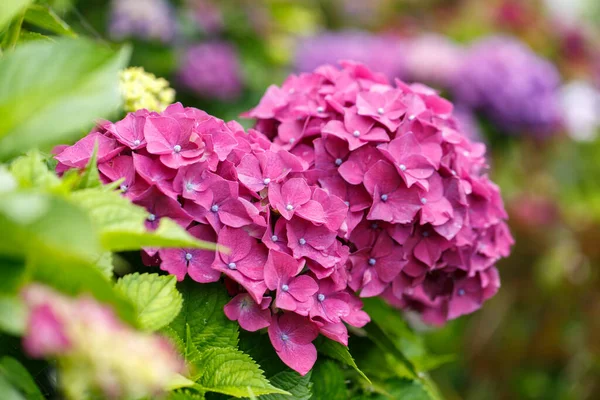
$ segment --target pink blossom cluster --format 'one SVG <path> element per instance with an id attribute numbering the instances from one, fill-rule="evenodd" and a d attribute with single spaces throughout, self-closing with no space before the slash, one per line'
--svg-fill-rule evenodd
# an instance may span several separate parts
<path id="1" fill-rule="evenodd" d="M 183 372 L 183 361 L 171 343 L 161 336 L 136 331 L 121 322 L 110 307 L 99 303 L 94 299 L 87 296 L 76 298 L 67 297 L 46 286 L 31 283 L 23 289 L 23 298 L 28 314 L 23 346 L 28 355 L 37 358 L 51 358 L 59 360 L 63 390 L 68 394 L 67 398 L 88 398 L 87 393 L 100 391 L 104 398 L 112 399 L 135 398 L 158 395 L 164 392 L 176 374 Z M 125 352 L 128 356 L 122 357 Z"/>
<path id="2" fill-rule="evenodd" d="M 397 79 L 392 87 L 385 76 L 354 62 L 343 62 L 341 69 L 328 65 L 317 68 L 313 73 L 290 76 L 281 87 L 270 86 L 258 106 L 245 115 L 257 120 L 256 129 L 309 166 L 304 172 L 292 172 L 293 179 L 304 178 L 308 185 L 342 199 L 349 209 L 338 230 L 339 237 L 350 251 L 348 286 L 363 297 L 381 296 L 394 306 L 419 312 L 426 322 L 438 324 L 476 310 L 499 289 L 500 282 L 495 262 L 509 254 L 513 240 L 505 222 L 507 217 L 497 186 L 486 176 L 485 145 L 471 142 L 461 131 L 453 115 L 453 105 L 428 87 L 420 84 L 408 85 Z"/>
<path id="3" fill-rule="evenodd" d="M 236 320 L 242 328 L 251 331 L 267 328 L 272 344 L 283 362 L 302 374 L 306 374 L 316 361 L 317 353 L 313 341 L 320 334 L 344 344 L 349 340 L 346 324 L 361 328 L 370 320 L 349 282 L 350 249 L 342 238 L 348 234 L 348 206 L 340 196 L 346 197 L 345 193 L 334 193 L 318 186 L 308 170 L 310 164 L 302 155 L 294 154 L 253 129 L 246 133 L 238 123 L 223 121 L 194 108 L 185 108 L 177 102 L 160 113 L 140 110 L 115 123 L 105 122 L 73 146 L 60 148 L 57 156 L 59 172 L 72 168 L 83 168 L 91 156 L 94 143 L 98 143 L 98 167 L 104 182 L 121 181 L 121 192 L 135 203 L 145 207 L 149 213 L 147 227 L 154 230 L 162 217 L 170 217 L 198 239 L 219 243 L 217 252 L 194 249 L 145 249 L 142 260 L 148 265 L 157 265 L 182 281 L 186 275 L 198 283 L 217 282 L 224 276 L 233 297 L 223 310 L 229 319 Z"/>

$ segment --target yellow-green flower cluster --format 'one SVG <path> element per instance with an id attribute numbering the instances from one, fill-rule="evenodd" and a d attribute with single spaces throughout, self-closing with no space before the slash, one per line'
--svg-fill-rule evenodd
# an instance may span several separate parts
<path id="1" fill-rule="evenodd" d="M 169 87 L 169 82 L 163 78 L 158 78 L 153 74 L 146 72 L 142 67 L 130 67 L 120 72 L 120 84 L 121 90 L 124 100 L 124 110 L 127 112 L 133 112 L 140 109 L 147 109 L 151 111 L 162 112 L 169 104 L 173 103 L 175 96 L 175 91 Z"/>

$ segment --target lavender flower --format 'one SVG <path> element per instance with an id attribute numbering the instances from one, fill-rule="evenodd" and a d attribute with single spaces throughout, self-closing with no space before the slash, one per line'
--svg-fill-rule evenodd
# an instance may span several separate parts
<path id="1" fill-rule="evenodd" d="M 226 42 L 220 41 L 212 41 L 199 44 L 187 49 L 182 58 L 179 69 L 179 79 L 182 84 L 202 97 L 209 98 L 217 98 L 223 100 L 232 100 L 238 97 L 243 89 L 241 69 L 237 52 L 233 46 Z"/>
<path id="2" fill-rule="evenodd" d="M 341 32 L 326 32 L 319 35 L 303 39 L 297 44 L 295 63 L 296 71 L 305 72 L 311 71 L 323 64 L 335 64 L 342 60 L 350 60 L 362 63 L 383 73 L 389 78 L 401 77 L 404 70 L 400 55 L 401 45 L 399 41 L 388 37 L 376 36 L 366 32 L 358 31 L 345 31 Z"/>
<path id="3" fill-rule="evenodd" d="M 461 64 L 464 50 L 455 43 L 443 36 L 434 34 L 426 34 L 410 40 L 407 44 L 404 55 L 406 71 L 406 78 L 411 81 L 426 83 L 448 88 Z"/>
<path id="4" fill-rule="evenodd" d="M 467 52 L 453 85 L 455 98 L 460 102 L 472 108 L 482 112 L 507 133 L 528 133 L 539 137 L 546 136 L 557 130 L 560 125 L 560 108 L 557 89 L 560 83 L 560 78 L 557 70 L 550 62 L 538 56 L 529 48 L 515 39 L 500 36 L 482 39 L 473 45 Z"/>
<path id="5" fill-rule="evenodd" d="M 165 43 L 169 42 L 174 38 L 176 31 L 176 22 L 171 8 L 168 2 L 164 0 L 112 0 L 111 6 L 109 28 L 109 33 L 111 37 L 118 40 L 130 37 L 134 37 L 146 40 L 157 40 Z"/>

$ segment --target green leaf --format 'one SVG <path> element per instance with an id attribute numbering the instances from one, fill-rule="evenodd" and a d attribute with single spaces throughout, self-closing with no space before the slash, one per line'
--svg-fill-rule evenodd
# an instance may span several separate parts
<path id="1" fill-rule="evenodd" d="M 35 383 L 35 382 L 25 367 L 12 357 L 3 357 L 0 361 L 0 374 L 16 388 L 22 392 L 28 400 L 36 400 L 38 399 L 43 400 L 44 397 Z"/>
<path id="2" fill-rule="evenodd" d="M 432 400 L 432 398 L 422 384 L 416 381 L 404 379 L 396 379 L 389 382 L 385 386 L 387 392 L 388 392 L 392 399 L 415 400 Z"/>
<path id="3" fill-rule="evenodd" d="M 106 279 L 110 281 L 112 279 L 114 267 L 113 262 L 113 253 L 106 251 L 108 252 L 103 252 L 98 256 L 94 262 L 94 264 Z"/>
<path id="4" fill-rule="evenodd" d="M 2 331 L 17 336 L 21 335 L 25 331 L 26 319 L 26 310 L 24 305 L 18 297 L 0 296 L 0 331 Z"/>
<path id="5" fill-rule="evenodd" d="M 91 254 L 99 254 L 101 249 L 98 245 L 98 237 L 90 219 L 85 212 L 72 204 L 59 197 L 45 194 L 24 192 L 0 194 L 0 231 L 12 233 L 4 236 L 0 243 L 0 254 L 16 257 L 42 256 L 46 258 L 58 257 L 62 258 L 68 256 L 88 260 Z"/>
<path id="6" fill-rule="evenodd" d="M 2 31 L 8 23 L 28 5 L 33 0 L 2 0 L 0 3 L 0 31 Z"/>
<path id="7" fill-rule="evenodd" d="M 169 326 L 171 334 L 175 334 L 185 344 L 191 341 L 197 350 L 201 352 L 212 347 L 236 347 L 238 342 L 238 324 L 228 319 L 223 312 L 223 307 L 230 299 L 223 285 L 218 283 L 200 285 L 195 282 L 183 281 L 178 287 L 183 296 L 184 301 L 181 311 Z"/>
<path id="8" fill-rule="evenodd" d="M 125 67 L 131 50 L 127 47 L 118 52 L 84 39 L 75 40 L 62 38 L 53 43 L 37 41 L 21 45 L 13 52 L 4 55 L 0 60 L 0 149 L 0 159 L 6 159 L 14 155 L 25 152 L 34 147 L 43 147 L 66 142 L 77 138 L 99 118 L 105 118 L 119 110 L 122 101 L 119 89 L 118 71 Z"/>
<path id="9" fill-rule="evenodd" d="M 19 288 L 25 281 L 26 277 L 24 260 L 20 258 L 14 258 L 0 254 L 0 294 L 15 294 Z"/>
<path id="10" fill-rule="evenodd" d="M 21 30 L 19 37 L 19 42 L 21 43 L 25 43 L 33 41 L 40 41 L 55 42 L 55 40 L 51 37 L 35 32 L 28 31 L 24 30 Z"/>
<path id="11" fill-rule="evenodd" d="M 381 299 L 377 298 L 367 298 L 364 303 L 365 312 L 368 312 L 374 322 L 378 324 L 381 328 L 391 339 L 398 348 L 415 366 L 416 370 L 421 371 L 427 371 L 435 368 L 443 364 L 454 360 L 454 356 L 450 355 L 433 355 L 428 352 L 423 338 L 413 332 L 404 319 L 399 311 L 391 307 Z"/>
<path id="12" fill-rule="evenodd" d="M 29 262 L 28 271 L 32 280 L 43 283 L 69 295 L 90 294 L 99 301 L 111 305 L 123 321 L 136 324 L 136 316 L 134 308 L 129 299 L 114 289 L 112 283 L 105 278 L 97 267 L 80 259 L 67 257 L 55 257 L 49 258 L 41 256 L 33 257 Z"/>
<path id="13" fill-rule="evenodd" d="M 182 297 L 175 287 L 177 280 L 175 276 L 163 276 L 156 274 L 144 274 L 134 273 L 125 276 L 118 280 L 116 287 L 119 290 L 130 299 L 136 308 L 139 324 L 142 329 L 149 331 L 155 331 L 169 324 L 177 315 L 181 309 L 183 301 Z"/>
<path id="14" fill-rule="evenodd" d="M 211 348 L 203 352 L 198 364 L 204 367 L 201 375 L 196 382 L 202 390 L 220 393 L 236 397 L 243 397 L 256 396 L 273 393 L 284 394 L 290 394 L 284 390 L 273 387 L 264 376 L 263 372 L 255 362 L 249 356 L 238 350 L 233 348 Z"/>
<path id="15" fill-rule="evenodd" d="M 5 377 L 0 374 L 0 394 L 1 392 L 4 400 L 27 400 Z"/>
<path id="16" fill-rule="evenodd" d="M 10 171 L 17 181 L 20 187 L 26 189 L 30 189 L 31 188 L 41 190 L 52 188 L 61 185 L 61 181 L 54 172 L 50 171 L 46 165 L 45 158 L 38 150 L 32 150 L 27 155 L 16 158 L 10 165 Z"/>
<path id="17" fill-rule="evenodd" d="M 207 248 L 205 249 L 214 249 L 215 245 L 195 239 L 173 221 L 167 218 L 162 218 L 157 229 L 150 232 L 145 226 L 145 222 L 149 214 L 145 209 L 132 203 L 117 192 L 97 189 L 86 189 L 72 193 L 70 198 L 74 203 L 88 211 L 100 234 L 101 242 L 106 250 L 117 251 L 137 250 L 143 247 Z"/>
<path id="18" fill-rule="evenodd" d="M 202 394 L 197 392 L 192 392 L 188 390 L 175 390 L 177 391 L 170 392 L 166 398 L 166 400 L 204 400 L 205 398 L 206 397 Z"/>
<path id="19" fill-rule="evenodd" d="M 195 385 L 195 382 L 188 379 L 182 375 L 180 374 L 175 374 L 169 383 L 167 387 L 167 390 L 174 390 L 184 388 L 191 387 Z"/>
<path id="20" fill-rule="evenodd" d="M 313 383 L 312 392 L 312 399 L 345 400 L 349 398 L 345 382 L 345 378 L 343 372 L 335 362 L 328 360 L 317 363 L 314 368 L 311 379 Z"/>
<path id="21" fill-rule="evenodd" d="M 96 141 L 93 149 L 92 154 L 88 163 L 81 173 L 80 179 L 74 189 L 86 189 L 102 187 L 99 171 L 97 166 L 97 162 L 98 142 Z"/>
<path id="22" fill-rule="evenodd" d="M 292 397 L 280 394 L 271 394 L 260 396 L 260 400 L 287 400 L 291 399 L 298 400 L 307 400 L 311 398 L 312 394 L 311 389 L 313 385 L 311 379 L 312 371 L 303 376 L 294 371 L 289 370 L 287 371 L 282 371 L 270 378 L 271 384 L 290 393 Z"/>
<path id="23" fill-rule="evenodd" d="M 369 383 L 371 383 L 370 379 L 359 369 L 355 361 L 351 355 L 347 347 L 335 341 L 325 338 L 317 343 L 317 347 L 318 351 L 327 356 L 353 368 L 357 372 Z"/>
<path id="24" fill-rule="evenodd" d="M 34 4 L 28 7 L 25 16 L 25 21 L 35 26 L 57 34 L 72 37 L 77 37 L 77 35 L 66 22 L 61 19 L 52 9 L 47 6 Z"/>

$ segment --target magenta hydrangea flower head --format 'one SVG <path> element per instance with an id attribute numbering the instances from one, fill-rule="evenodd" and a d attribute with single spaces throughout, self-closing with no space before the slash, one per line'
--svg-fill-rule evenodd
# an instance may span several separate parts
<path id="1" fill-rule="evenodd" d="M 144 249 L 142 260 L 147 266 L 156 266 L 182 280 L 188 277 L 200 284 L 225 280 L 234 284 L 233 298 L 224 308 L 225 315 L 250 332 L 268 327 L 274 348 L 285 363 L 302 374 L 308 373 L 316 359 L 316 351 L 311 342 L 321 334 L 346 345 L 348 340 L 347 325 L 360 327 L 368 322 L 368 316 L 361 310 L 362 304 L 348 285 L 350 275 L 349 250 L 344 238 L 357 222 L 347 222 L 349 208 L 356 217 L 369 207 L 371 199 L 367 190 L 349 190 L 344 181 L 331 182 L 332 191 L 323 189 L 307 169 L 314 160 L 312 148 L 307 146 L 307 153 L 273 143 L 259 131 L 244 132 L 239 123 L 226 123 L 196 109 L 174 104 L 161 113 L 137 112 L 116 123 L 104 123 L 87 137 L 71 146 L 56 148 L 60 171 L 71 168 L 84 168 L 93 152 L 93 138 L 99 138 L 99 168 L 106 183 L 122 180 L 121 193 L 149 211 L 147 229 L 156 229 L 161 218 L 170 217 L 199 239 L 218 243 L 217 252 L 194 249 Z M 336 158 L 348 156 L 347 142 L 335 136 L 336 145 L 326 147 L 328 161 L 337 169 Z M 384 132 L 372 119 L 355 114 L 350 120 L 358 122 L 365 132 Z M 57 334 L 52 345 L 65 345 Z M 314 115 L 306 107 L 301 115 Z M 52 318 L 39 319 L 52 326 Z M 372 142 L 365 140 L 359 150 Z"/>
<path id="2" fill-rule="evenodd" d="M 537 55 L 523 43 L 511 37 L 496 36 L 482 39 L 471 46 L 467 51 L 452 85 L 452 92 L 458 102 L 483 113 L 508 134 L 528 134 L 539 137 L 547 136 L 560 129 L 561 117 L 559 93 L 560 75 L 552 63 Z"/>
<path id="3" fill-rule="evenodd" d="M 180 62 L 178 75 L 181 84 L 201 97 L 206 98 L 214 98 L 226 101 L 234 100 L 241 95 L 243 88 L 243 78 L 237 52 L 230 43 L 222 41 L 212 41 L 194 45 L 185 51 Z"/>
<path id="4" fill-rule="evenodd" d="M 409 85 L 397 80 L 392 86 L 385 77 L 358 63 L 346 61 L 339 68 L 329 65 L 320 66 L 313 72 L 290 76 L 281 87 L 271 86 L 256 108 L 244 115 L 257 119 L 256 127 L 276 144 L 301 158 L 307 164 L 303 171 L 294 171 L 290 180 L 305 179 L 308 184 L 317 186 L 311 199 L 319 192 L 344 202 L 345 208 L 333 234 L 327 232 L 334 227 L 319 223 L 320 212 L 307 219 L 293 211 L 307 200 L 304 189 L 297 190 L 285 200 L 279 197 L 278 186 L 268 193 L 282 216 L 275 225 L 285 237 L 285 247 L 292 256 L 307 258 L 306 266 L 317 280 L 320 289 L 313 296 L 313 305 L 308 314 L 323 335 L 344 342 L 344 332 L 339 330 L 339 321 L 356 323 L 363 319 L 353 297 L 346 299 L 345 294 L 355 290 L 361 297 L 382 296 L 391 304 L 400 308 L 419 312 L 425 321 L 438 324 L 476 310 L 495 293 L 499 285 L 496 262 L 509 254 L 513 241 L 505 222 L 507 217 L 498 189 L 486 176 L 485 145 L 471 142 L 461 131 L 451 103 L 443 99 L 432 89 L 420 84 Z M 327 218 L 333 208 L 320 199 Z"/>

